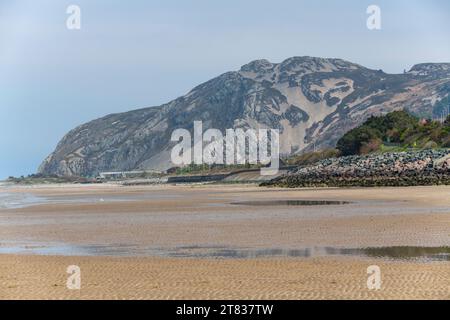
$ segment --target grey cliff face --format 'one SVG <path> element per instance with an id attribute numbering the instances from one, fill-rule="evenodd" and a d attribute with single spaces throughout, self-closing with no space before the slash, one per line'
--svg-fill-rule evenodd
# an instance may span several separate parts
<path id="1" fill-rule="evenodd" d="M 164 170 L 174 165 L 170 161 L 170 153 L 174 143 L 169 140 L 174 129 L 184 128 L 192 131 L 194 121 L 203 120 L 203 129 L 216 128 L 223 131 L 229 128 L 271 128 L 280 130 L 280 144 L 282 155 L 310 150 L 314 144 L 318 147 L 332 147 L 345 132 L 359 125 L 372 115 L 382 114 L 403 108 L 418 115 L 431 116 L 436 105 L 450 95 L 450 64 L 422 64 L 414 66 L 408 73 L 393 75 L 387 74 L 380 70 L 371 70 L 345 60 L 308 57 L 294 57 L 277 64 L 264 60 L 257 60 L 245 65 L 238 71 L 226 73 L 196 87 L 187 94 L 164 105 L 109 115 L 82 125 L 70 131 L 58 144 L 54 152 L 45 159 L 39 169 L 40 173 L 73 176 L 94 176 L 103 171 L 121 171 L 151 169 Z"/>

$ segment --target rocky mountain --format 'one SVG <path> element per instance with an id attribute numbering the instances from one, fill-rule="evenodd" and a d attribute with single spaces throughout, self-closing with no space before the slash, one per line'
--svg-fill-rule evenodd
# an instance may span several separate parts
<path id="1" fill-rule="evenodd" d="M 70 131 L 58 144 L 55 151 L 47 157 L 39 168 L 39 172 L 45 174 L 92 176 L 104 171 L 125 171 L 137 169 L 165 169 L 171 167 L 170 154 L 173 144 L 169 141 L 173 130 L 180 128 L 192 130 L 194 120 L 203 120 L 203 129 L 216 128 L 223 131 L 228 128 L 271 128 L 280 130 L 280 149 L 283 154 L 297 153 L 312 149 L 314 145 L 318 148 L 334 146 L 339 138 L 349 130 L 359 125 L 372 115 L 378 115 L 404 108 L 415 115 L 431 117 L 436 108 L 441 108 L 442 101 L 447 101 L 450 94 L 450 64 L 419 64 L 403 74 L 387 74 L 380 70 L 372 70 L 344 60 L 309 57 L 292 57 L 280 63 L 272 63 L 266 60 L 257 60 L 245 65 L 238 71 L 228 72 L 198 86 L 185 95 L 163 105 L 106 116 L 82 125 Z"/>

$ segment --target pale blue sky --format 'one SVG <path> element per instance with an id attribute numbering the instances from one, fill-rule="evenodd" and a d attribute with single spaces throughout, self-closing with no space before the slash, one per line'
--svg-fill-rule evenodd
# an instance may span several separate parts
<path id="1" fill-rule="evenodd" d="M 107 114 L 164 103 L 181 95 L 200 83 L 229 70 L 235 70 L 251 60 L 265 58 L 273 62 L 279 62 L 289 57 L 305 55 L 342 58 L 372 68 L 398 73 L 419 62 L 450 62 L 450 2 L 446 0 L 313 0 L 279 0 L 275 1 L 253 0 L 166 0 L 162 1 L 114 0 L 0 0 L 0 179 L 8 176 L 34 173 L 44 157 L 52 151 L 61 137 L 69 130 L 82 123 Z M 382 31 L 369 31 L 366 27 L 366 7 L 371 4 L 378 4 L 382 10 Z M 66 7 L 71 4 L 80 5 L 82 12 L 82 28 L 78 31 L 66 30 Z"/>

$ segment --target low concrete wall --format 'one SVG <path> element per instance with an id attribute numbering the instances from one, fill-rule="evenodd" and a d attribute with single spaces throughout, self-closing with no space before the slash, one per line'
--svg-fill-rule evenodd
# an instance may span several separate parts
<path id="1" fill-rule="evenodd" d="M 216 174 L 214 175 L 203 175 L 183 176 L 179 176 L 169 177 L 167 182 L 170 183 L 190 183 L 207 182 L 221 181 L 229 174 Z"/>
<path id="2" fill-rule="evenodd" d="M 242 171 L 230 174 L 222 181 L 227 182 L 259 182 L 268 181 L 278 177 L 288 172 L 288 170 L 284 169 L 280 169 L 276 175 L 264 176 L 266 175 L 261 175 L 259 168 L 258 170 L 254 170 Z"/>

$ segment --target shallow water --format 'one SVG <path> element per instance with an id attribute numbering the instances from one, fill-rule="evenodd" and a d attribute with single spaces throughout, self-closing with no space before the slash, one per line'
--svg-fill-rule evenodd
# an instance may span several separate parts
<path id="1" fill-rule="evenodd" d="M 0 191 L 0 209 L 13 209 L 22 208 L 44 204 L 69 204 L 107 202 L 123 202 L 141 200 L 146 200 L 154 198 L 151 194 L 133 195 L 123 195 L 119 196 L 115 195 L 105 195 L 93 196 L 87 195 L 49 196 L 47 197 L 37 196 L 30 193 L 12 193 Z M 157 199 L 175 198 L 175 196 L 158 194 Z"/>
<path id="2" fill-rule="evenodd" d="M 305 258 L 331 256 L 354 256 L 386 259 L 391 260 L 415 260 L 428 262 L 433 261 L 450 261 L 450 247 L 417 247 L 413 246 L 395 247 L 344 248 L 334 247 L 317 247 L 290 249 L 276 248 L 233 248 L 221 246 L 187 246 L 170 248 L 148 247 L 130 244 L 94 245 L 78 245 L 47 243 L 36 243 L 20 244 L 12 242 L 8 244 L 4 243 L 0 245 L 0 254 L 23 254 L 46 255 L 79 256 L 107 256 L 130 257 L 158 257 L 203 258 L 236 259 L 271 258 L 271 257 L 280 258 L 286 257 L 293 258 Z"/>
<path id="3" fill-rule="evenodd" d="M 100 202 L 123 201 L 129 201 L 133 200 L 123 197 L 102 197 L 76 196 L 64 197 L 60 196 L 56 197 L 46 197 L 38 196 L 28 193 L 16 193 L 0 192 L 0 208 L 7 209 L 15 209 L 28 207 L 37 205 L 46 204 L 54 204 L 77 203 L 91 203 Z"/>
<path id="4" fill-rule="evenodd" d="M 0 208 L 10 209 L 21 208 L 33 205 L 42 204 L 48 202 L 48 199 L 27 193 L 16 193 L 0 192 Z"/>

